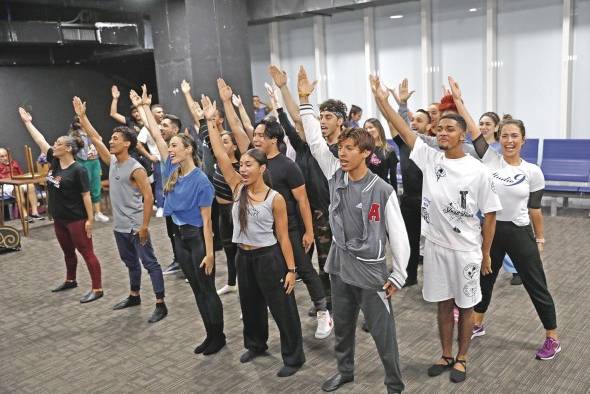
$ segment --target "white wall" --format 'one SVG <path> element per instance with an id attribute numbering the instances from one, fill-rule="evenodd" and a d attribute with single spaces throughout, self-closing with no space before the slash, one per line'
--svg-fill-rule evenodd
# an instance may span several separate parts
<path id="1" fill-rule="evenodd" d="M 573 24 L 574 24 L 572 65 L 572 96 L 571 119 L 571 136 L 574 138 L 590 138 L 590 130 L 587 111 L 590 105 L 590 0 L 575 0 L 575 4 Z"/>

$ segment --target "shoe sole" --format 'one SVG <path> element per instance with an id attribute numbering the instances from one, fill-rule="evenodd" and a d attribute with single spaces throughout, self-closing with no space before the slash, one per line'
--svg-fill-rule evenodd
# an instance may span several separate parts
<path id="1" fill-rule="evenodd" d="M 486 332 L 484 331 L 482 332 L 476 332 L 472 333 L 471 339 L 473 339 L 477 337 L 480 337 L 486 335 Z"/>
<path id="2" fill-rule="evenodd" d="M 327 333 L 325 334 L 319 334 L 316 332 L 314 336 L 317 339 L 325 339 L 329 337 L 331 333 L 333 328 Z"/>
<path id="3" fill-rule="evenodd" d="M 544 360 L 542 361 L 550 360 L 554 359 L 557 354 L 561 351 L 561 347 L 559 346 L 555 351 L 555 353 L 550 357 L 542 357 L 536 356 L 536 359 L 539 360 Z"/>
<path id="4" fill-rule="evenodd" d="M 173 271 L 165 271 L 161 274 L 163 275 L 167 275 L 174 274 L 180 272 L 180 270 L 177 270 Z"/>

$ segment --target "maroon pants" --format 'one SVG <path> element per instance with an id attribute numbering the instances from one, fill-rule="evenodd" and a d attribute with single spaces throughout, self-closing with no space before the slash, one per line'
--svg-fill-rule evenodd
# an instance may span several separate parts
<path id="1" fill-rule="evenodd" d="M 66 221 L 54 220 L 54 228 L 56 236 L 64 254 L 67 273 L 66 280 L 76 280 L 76 273 L 77 263 L 76 248 L 84 259 L 88 268 L 90 275 L 93 289 L 98 289 L 102 288 L 101 277 L 101 269 L 100 264 L 93 250 L 92 238 L 87 237 L 85 229 L 85 220 L 71 221 Z"/>

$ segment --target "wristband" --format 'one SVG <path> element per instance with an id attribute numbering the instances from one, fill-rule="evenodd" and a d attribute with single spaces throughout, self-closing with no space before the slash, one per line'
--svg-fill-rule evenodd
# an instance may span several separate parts
<path id="1" fill-rule="evenodd" d="M 295 274 L 296 272 L 296 268 L 289 269 L 289 268 L 287 269 L 288 273 L 292 273 Z"/>
<path id="2" fill-rule="evenodd" d="M 544 244 L 545 243 L 545 239 L 543 238 L 539 238 L 541 239 L 536 239 L 536 243 Z"/>

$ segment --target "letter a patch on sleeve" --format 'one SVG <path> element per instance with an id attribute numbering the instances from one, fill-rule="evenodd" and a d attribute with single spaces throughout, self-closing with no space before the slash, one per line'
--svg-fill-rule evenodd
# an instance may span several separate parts
<path id="1" fill-rule="evenodd" d="M 380 220 L 380 204 L 376 203 L 372 203 L 368 214 L 368 220 L 371 221 L 379 222 Z"/>

